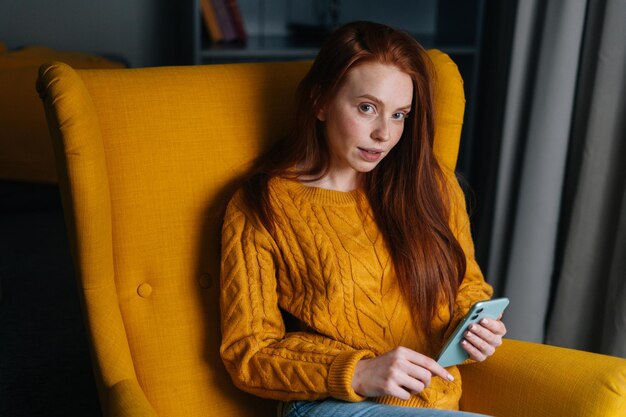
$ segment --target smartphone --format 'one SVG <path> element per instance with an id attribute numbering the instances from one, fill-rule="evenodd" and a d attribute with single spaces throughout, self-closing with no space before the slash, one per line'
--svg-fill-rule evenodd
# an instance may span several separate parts
<path id="1" fill-rule="evenodd" d="M 471 324 L 480 322 L 483 318 L 498 319 L 509 303 L 509 298 L 498 298 L 496 299 L 481 301 L 474 304 L 467 314 L 461 321 L 448 340 L 438 355 L 436 361 L 443 367 L 448 367 L 462 363 L 469 358 L 469 354 L 462 347 L 461 342 L 464 338 L 465 333 Z"/>

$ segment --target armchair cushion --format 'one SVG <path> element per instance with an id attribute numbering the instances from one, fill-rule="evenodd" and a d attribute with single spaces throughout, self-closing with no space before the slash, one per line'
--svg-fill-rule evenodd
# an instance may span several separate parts
<path id="1" fill-rule="evenodd" d="M 579 417 L 617 417 L 626 415 L 626 359 L 551 346 L 513 340 L 507 340 L 488 361 L 478 364 L 462 366 L 463 386 L 462 408 L 495 416 L 518 417 L 552 417 L 556 416 Z"/>

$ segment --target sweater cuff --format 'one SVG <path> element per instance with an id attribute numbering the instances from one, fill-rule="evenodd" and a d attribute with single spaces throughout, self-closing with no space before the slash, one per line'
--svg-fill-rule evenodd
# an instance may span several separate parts
<path id="1" fill-rule="evenodd" d="M 342 352 L 334 359 L 329 370 L 328 380 L 329 392 L 332 397 L 342 400 L 352 402 L 364 401 L 366 398 L 356 393 L 352 387 L 352 381 L 356 364 L 362 359 L 367 358 L 372 358 L 375 356 L 372 352 L 365 350 Z"/>

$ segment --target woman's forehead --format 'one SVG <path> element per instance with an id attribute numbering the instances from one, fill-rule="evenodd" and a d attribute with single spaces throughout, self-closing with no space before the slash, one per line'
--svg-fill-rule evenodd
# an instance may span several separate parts
<path id="1" fill-rule="evenodd" d="M 411 104 L 413 93 L 413 84 L 411 76 L 392 65 L 377 63 L 365 63 L 353 68 L 347 73 L 338 93 L 339 94 L 346 94 L 353 97 L 366 96 L 373 96 L 384 103 L 398 107 L 402 107 Z"/>

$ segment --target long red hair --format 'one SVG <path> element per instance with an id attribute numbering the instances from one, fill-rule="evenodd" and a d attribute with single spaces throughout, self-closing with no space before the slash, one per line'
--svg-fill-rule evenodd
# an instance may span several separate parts
<path id="1" fill-rule="evenodd" d="M 389 250 L 401 290 L 411 307 L 417 326 L 427 335 L 431 334 L 431 323 L 441 303 L 446 303 L 451 311 L 466 268 L 463 250 L 449 227 L 450 206 L 444 174 L 433 154 L 434 128 L 432 78 L 434 74 L 431 62 L 421 45 L 408 34 L 381 24 L 370 22 L 353 22 L 340 27 L 326 40 L 308 73 L 299 84 L 296 94 L 296 111 L 293 132 L 288 138 L 279 142 L 258 160 L 253 174 L 244 185 L 244 194 L 247 204 L 257 213 L 262 224 L 269 230 L 273 230 L 273 217 L 268 194 L 268 180 L 275 176 L 295 178 L 302 176 L 321 178 L 328 172 L 330 165 L 330 154 L 324 135 L 323 123 L 316 118 L 318 111 L 335 95 L 346 75 L 353 68 L 366 62 L 375 62 L 394 66 L 411 77 L 413 83 L 412 114 L 406 121 L 401 140 L 372 171 L 364 174 L 363 189 L 371 205 L 375 220 Z M 305 167 L 300 170 L 293 170 L 296 165 Z"/>

